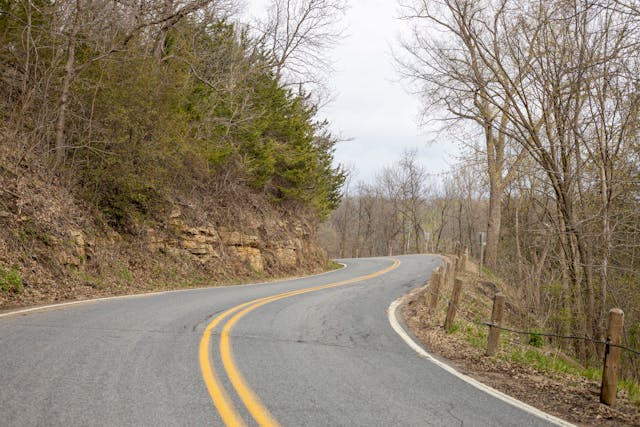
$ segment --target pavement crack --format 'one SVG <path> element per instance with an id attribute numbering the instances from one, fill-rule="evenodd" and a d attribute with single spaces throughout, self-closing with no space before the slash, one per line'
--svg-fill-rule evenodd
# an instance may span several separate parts
<path id="1" fill-rule="evenodd" d="M 195 323 L 192 328 L 192 333 L 196 333 L 198 328 L 202 325 L 204 324 L 208 324 L 208 322 L 210 319 L 226 310 L 227 309 L 222 309 L 211 313 L 206 316 L 201 320 Z"/>
<path id="2" fill-rule="evenodd" d="M 447 409 L 447 413 L 459 423 L 459 426 L 463 427 L 464 425 L 464 421 L 455 415 L 454 414 L 453 412 L 454 408 L 453 404 L 448 404 L 449 408 Z"/>
<path id="3" fill-rule="evenodd" d="M 232 340 L 237 339 L 251 340 L 272 343 L 283 343 L 309 345 L 347 349 L 358 350 L 375 351 L 380 353 L 393 354 L 404 354 L 403 352 L 389 349 L 384 349 L 358 344 L 356 342 L 353 337 L 349 336 L 350 344 L 345 343 L 329 342 L 317 340 L 312 340 L 297 338 L 278 338 L 247 334 L 231 334 L 230 337 Z M 212 331 L 212 336 L 219 336 L 221 333 Z"/>

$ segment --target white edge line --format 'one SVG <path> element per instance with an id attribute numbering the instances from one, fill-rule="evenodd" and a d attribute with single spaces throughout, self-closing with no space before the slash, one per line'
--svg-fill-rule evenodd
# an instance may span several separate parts
<path id="1" fill-rule="evenodd" d="M 545 412 L 482 383 L 466 375 L 461 373 L 451 366 L 435 358 L 425 350 L 422 346 L 415 342 L 401 325 L 397 318 L 397 310 L 406 296 L 403 296 L 392 302 L 387 311 L 389 321 L 392 327 L 395 331 L 407 344 L 411 348 L 422 357 L 428 360 L 441 368 L 451 374 L 484 392 L 533 415 L 559 426 L 568 427 L 576 427 L 575 425 Z"/>
<path id="2" fill-rule="evenodd" d="M 326 275 L 346 268 L 347 264 L 340 262 L 336 262 L 343 267 L 340 269 L 326 271 L 315 275 L 294 277 L 281 280 L 245 284 L 213 286 L 184 289 L 179 289 L 163 291 L 143 293 L 130 295 L 124 295 L 89 299 L 32 307 L 10 311 L 4 313 L 0 313 L 0 318 L 25 314 L 28 313 L 69 307 L 69 306 L 114 300 L 140 298 L 172 293 L 219 289 L 266 285 L 276 283 L 281 283 Z"/>

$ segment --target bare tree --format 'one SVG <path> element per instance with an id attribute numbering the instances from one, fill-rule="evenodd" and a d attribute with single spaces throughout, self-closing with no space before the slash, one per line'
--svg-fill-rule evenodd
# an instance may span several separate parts
<path id="1" fill-rule="evenodd" d="M 277 76 L 282 77 L 291 84 L 310 84 L 318 86 L 322 81 L 325 73 L 331 70 L 331 63 L 327 56 L 327 52 L 337 44 L 342 34 L 342 28 L 338 23 L 347 6 L 345 0 L 273 0 L 269 9 L 267 18 L 257 25 L 261 36 L 263 48 Z"/>
<path id="2" fill-rule="evenodd" d="M 483 61 L 475 39 L 478 23 L 488 20 L 481 2 L 457 1 L 418 1 L 403 4 L 404 18 L 412 23 L 412 39 L 402 43 L 404 55 L 396 57 L 402 73 L 417 86 L 416 91 L 423 101 L 425 115 L 441 111 L 450 128 L 464 121 L 473 123 L 481 129 L 485 156 L 486 170 L 489 180 L 489 197 L 487 231 L 486 264 L 492 269 L 496 266 L 501 225 L 502 198 L 506 187 L 513 178 L 525 155 L 524 150 L 515 148 L 507 131 L 510 124 L 505 110 L 509 109 L 509 99 L 499 109 L 490 102 L 488 93 L 491 82 L 491 72 Z"/>
<path id="3" fill-rule="evenodd" d="M 455 37 L 456 43 L 447 43 L 428 33 L 414 32 L 416 44 L 406 46 L 413 59 L 405 69 L 413 77 L 424 83 L 425 93 L 455 116 L 475 121 L 485 129 L 485 140 L 490 141 L 495 134 L 499 143 L 487 143 L 488 174 L 496 182 L 491 186 L 503 189 L 513 177 L 500 162 L 503 144 L 499 140 L 517 144 L 513 165 L 517 166 L 525 154 L 546 179 L 554 207 L 546 209 L 559 241 L 558 266 L 566 283 L 565 295 L 571 302 L 573 328 L 575 332 L 601 336 L 608 293 L 609 267 L 612 245 L 611 207 L 622 188 L 623 176 L 629 177 L 628 153 L 637 137 L 638 85 L 637 70 L 639 23 L 633 4 L 616 1 L 542 1 L 492 0 L 479 2 L 463 0 L 427 1 L 411 2 L 408 17 L 418 21 L 427 20 Z M 594 182 L 598 183 L 597 198 L 593 198 Z M 600 244 L 593 246 L 594 236 Z M 602 259 L 598 267 L 595 259 Z M 596 267 L 600 273 L 596 280 Z"/>

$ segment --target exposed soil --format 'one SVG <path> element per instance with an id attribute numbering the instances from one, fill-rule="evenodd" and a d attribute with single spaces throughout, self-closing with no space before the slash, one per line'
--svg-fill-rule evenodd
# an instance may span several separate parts
<path id="1" fill-rule="evenodd" d="M 35 165 L 20 167 L 19 173 L 4 167 L 10 156 L 0 143 L 0 312 L 20 307 L 174 289 L 252 282 L 317 273 L 326 269 L 328 260 L 317 242 L 315 218 L 302 208 L 275 206 L 264 195 L 231 185 L 211 194 L 203 190 L 189 195 L 172 194 L 162 214 L 144 219 L 126 228 L 114 228 L 99 211 L 80 196 L 81 190 L 72 180 L 53 175 Z"/>
<path id="2" fill-rule="evenodd" d="M 543 372 L 531 367 L 498 357 L 488 357 L 484 355 L 484 349 L 472 346 L 459 331 L 447 335 L 443 329 L 444 317 L 444 301 L 433 313 L 429 313 L 425 304 L 426 286 L 407 295 L 403 308 L 403 315 L 406 323 L 414 335 L 425 347 L 431 353 L 444 359 L 461 372 L 494 388 L 553 415 L 581 426 L 640 426 L 640 409 L 625 396 L 624 392 L 619 392 L 616 404 L 612 407 L 599 403 L 600 386 L 599 382 L 568 374 Z M 463 287 L 467 301 L 483 296 L 477 294 L 482 286 L 471 286 L 476 280 L 476 275 L 467 273 L 463 276 L 467 286 Z M 443 294 L 448 295 L 446 288 Z"/>

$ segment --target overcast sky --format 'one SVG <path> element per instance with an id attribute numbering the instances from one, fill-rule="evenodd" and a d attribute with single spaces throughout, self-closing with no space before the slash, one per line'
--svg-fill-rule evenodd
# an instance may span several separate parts
<path id="1" fill-rule="evenodd" d="M 420 103 L 416 96 L 407 93 L 399 81 L 399 76 L 393 64 L 391 50 L 397 48 L 399 35 L 408 24 L 397 19 L 398 9 L 396 0 L 350 0 L 345 20 L 346 34 L 341 44 L 331 53 L 336 71 L 330 76 L 329 83 L 334 99 L 320 111 L 320 116 L 328 119 L 334 134 L 348 140 L 337 145 L 335 156 L 336 161 L 347 166 L 355 166 L 357 173 L 356 179 L 371 182 L 382 167 L 390 165 L 398 160 L 404 149 L 417 149 L 419 162 L 431 173 L 438 173 L 446 170 L 452 160 L 450 154 L 457 152 L 453 144 L 444 142 L 433 142 L 434 136 L 418 126 Z M 252 13 L 257 13 L 268 0 L 249 0 Z"/>

